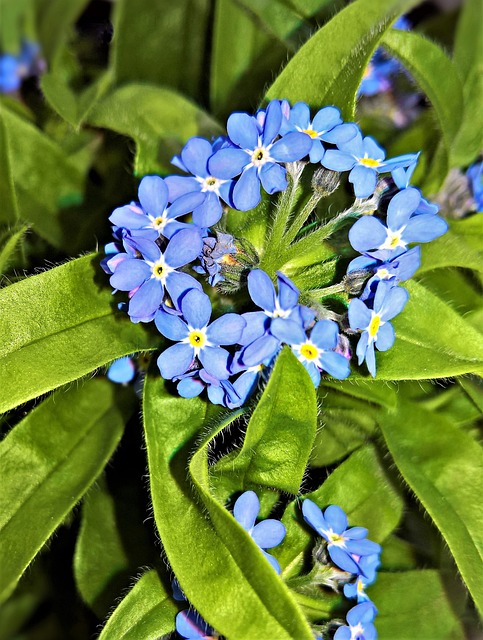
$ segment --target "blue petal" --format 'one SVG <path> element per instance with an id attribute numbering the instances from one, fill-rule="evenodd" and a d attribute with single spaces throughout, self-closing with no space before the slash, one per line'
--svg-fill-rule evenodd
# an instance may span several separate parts
<path id="1" fill-rule="evenodd" d="M 188 329 L 186 324 L 179 316 L 160 310 L 155 317 L 155 324 L 159 332 L 168 339 L 175 341 L 180 341 L 187 337 L 188 333 Z"/>
<path id="2" fill-rule="evenodd" d="M 299 127 L 302 129 L 306 129 L 309 127 L 310 117 L 310 110 L 307 104 L 299 102 L 294 105 L 290 111 L 289 122 L 294 127 Z"/>
<path id="3" fill-rule="evenodd" d="M 356 221 L 349 231 L 349 241 L 351 245 L 356 251 L 363 252 L 369 251 L 372 249 L 378 248 L 383 245 L 387 238 L 387 229 L 378 219 L 371 216 L 363 216 Z"/>
<path id="4" fill-rule="evenodd" d="M 206 194 L 199 192 L 192 192 L 180 197 L 173 202 L 168 209 L 168 217 L 172 219 L 191 212 L 202 204 L 206 198 Z"/>
<path id="5" fill-rule="evenodd" d="M 110 279 L 110 283 L 113 288 L 123 291 L 131 291 L 145 282 L 151 275 L 151 269 L 143 260 L 127 258 L 118 264 L 114 273 Z"/>
<path id="6" fill-rule="evenodd" d="M 297 305 L 300 293 L 299 290 L 289 278 L 279 271 L 277 271 L 278 289 L 278 298 L 281 309 L 286 310 L 291 309 Z"/>
<path id="7" fill-rule="evenodd" d="M 219 380 L 227 380 L 229 377 L 228 365 L 230 354 L 226 350 L 219 347 L 211 347 L 207 346 L 200 351 L 199 358 L 207 372 L 215 377 Z"/>
<path id="8" fill-rule="evenodd" d="M 168 275 L 166 283 L 166 289 L 170 296 L 176 309 L 180 311 L 181 305 L 181 301 L 188 291 L 192 289 L 202 290 L 201 284 L 190 275 L 182 272 L 173 272 Z"/>
<path id="9" fill-rule="evenodd" d="M 216 320 L 208 327 L 207 334 L 208 339 L 212 344 L 219 345 L 232 345 L 238 343 L 241 337 L 243 330 L 246 326 L 246 320 L 240 315 L 233 313 L 227 313 Z"/>
<path id="10" fill-rule="evenodd" d="M 194 349 L 189 344 L 183 343 L 177 343 L 161 353 L 157 360 L 157 363 L 162 377 L 166 379 L 172 379 L 185 373 L 190 367 L 194 359 Z"/>
<path id="11" fill-rule="evenodd" d="M 376 266 L 379 261 L 376 259 L 369 256 L 358 256 L 352 260 L 349 264 L 347 269 L 347 273 L 353 272 L 353 271 L 370 269 Z"/>
<path id="12" fill-rule="evenodd" d="M 350 366 L 348 360 L 343 355 L 333 351 L 328 351 L 321 355 L 320 359 L 323 369 L 335 378 L 341 380 L 347 378 L 350 373 Z"/>
<path id="13" fill-rule="evenodd" d="M 317 112 L 313 119 L 312 124 L 312 129 L 318 132 L 324 132 L 334 128 L 336 126 L 342 124 L 342 120 L 340 116 L 340 112 L 337 108 L 332 106 L 328 106 L 321 109 Z"/>
<path id="14" fill-rule="evenodd" d="M 356 165 L 351 171 L 348 179 L 354 186 L 354 192 L 357 198 L 370 197 L 374 192 L 377 181 L 377 173 L 374 169 L 360 165 Z"/>
<path id="15" fill-rule="evenodd" d="M 359 574 L 359 568 L 357 563 L 351 557 L 348 553 L 339 547 L 329 544 L 328 550 L 331 560 L 341 569 L 350 573 Z"/>
<path id="16" fill-rule="evenodd" d="M 352 527 L 346 531 L 345 534 L 345 538 L 353 540 L 358 540 L 362 539 L 366 537 L 368 533 L 367 529 L 363 527 Z"/>
<path id="17" fill-rule="evenodd" d="M 218 197 L 214 192 L 203 194 L 206 196 L 203 203 L 197 207 L 193 212 L 193 217 L 192 217 L 194 224 L 201 228 L 208 228 L 215 224 L 221 219 L 223 211 Z"/>
<path id="18" fill-rule="evenodd" d="M 228 118 L 227 125 L 227 130 L 230 140 L 235 144 L 244 149 L 254 150 L 258 145 L 259 129 L 255 118 L 245 113 L 234 113 Z"/>
<path id="19" fill-rule="evenodd" d="M 367 347 L 365 358 L 366 358 L 366 363 L 368 370 L 372 377 L 376 377 L 376 364 L 374 347 L 374 343 L 370 343 Z M 364 335 L 368 335 L 366 332 Z"/>
<path id="20" fill-rule="evenodd" d="M 400 167 L 407 167 L 411 165 L 417 161 L 419 154 L 405 154 L 400 156 L 390 159 L 384 161 L 381 166 L 380 170 L 385 172 L 390 171 L 391 172 Z"/>
<path id="21" fill-rule="evenodd" d="M 412 277 L 419 267 L 421 260 L 421 248 L 418 246 L 402 254 L 392 261 L 392 269 L 399 281 L 405 281 Z"/>
<path id="22" fill-rule="evenodd" d="M 189 377 L 181 379 L 177 386 L 177 389 L 180 396 L 186 398 L 190 398 L 197 397 L 203 390 L 205 386 L 203 382 L 197 378 Z"/>
<path id="23" fill-rule="evenodd" d="M 260 502 L 255 492 L 251 491 L 246 491 L 236 500 L 233 511 L 234 518 L 245 530 L 249 531 L 253 528 L 256 519 L 260 510 Z"/>
<path id="24" fill-rule="evenodd" d="M 321 378 L 320 371 L 316 365 L 312 362 L 303 361 L 302 363 L 308 373 L 315 388 L 318 388 Z"/>
<path id="25" fill-rule="evenodd" d="M 278 575 L 281 573 L 281 568 L 276 558 L 275 558 L 270 554 L 262 550 L 262 552 L 264 556 L 272 566 Z"/>
<path id="26" fill-rule="evenodd" d="M 169 266 L 175 269 L 185 265 L 195 260 L 201 252 L 202 248 L 202 239 L 198 229 L 194 227 L 191 229 L 185 229 L 181 230 L 174 235 L 169 242 L 164 255 L 164 259 Z"/>
<path id="27" fill-rule="evenodd" d="M 378 350 L 381 351 L 385 351 L 389 349 L 393 346 L 395 339 L 395 334 L 394 329 L 390 323 L 386 322 L 380 326 L 378 331 L 375 343 Z"/>
<path id="28" fill-rule="evenodd" d="M 314 502 L 309 499 L 305 499 L 302 503 L 302 513 L 305 521 L 317 532 L 322 535 L 321 531 L 327 531 L 329 527 L 325 519 L 321 510 Z"/>
<path id="29" fill-rule="evenodd" d="M 124 205 L 126 206 L 116 208 L 108 219 L 114 225 L 128 229 L 141 229 L 150 223 L 149 219 L 140 208 L 132 205 Z"/>
<path id="30" fill-rule="evenodd" d="M 149 175 L 151 176 L 145 176 L 141 181 L 138 190 L 138 195 L 140 203 L 145 211 L 156 216 L 161 215 L 166 207 L 168 202 L 168 188 L 161 177 Z"/>
<path id="31" fill-rule="evenodd" d="M 196 289 L 192 289 L 186 293 L 181 302 L 181 309 L 184 317 L 188 325 L 193 329 L 201 329 L 207 326 L 210 320 L 212 309 L 210 298 L 203 292 Z"/>
<path id="32" fill-rule="evenodd" d="M 395 231 L 399 230 L 404 225 L 407 223 L 410 217 L 416 210 L 421 200 L 421 195 L 419 191 L 412 187 L 410 187 L 399 192 L 393 197 L 389 203 L 387 217 L 387 224 L 389 228 Z"/>
<path id="33" fill-rule="evenodd" d="M 265 549 L 273 548 L 281 543 L 286 534 L 286 528 L 280 521 L 273 519 L 266 519 L 255 526 L 252 532 L 252 537 L 255 542 L 260 548 Z"/>
<path id="34" fill-rule="evenodd" d="M 324 511 L 324 517 L 328 525 L 332 528 L 334 532 L 338 534 L 342 534 L 347 528 L 348 524 L 347 516 L 343 510 L 339 506 L 335 505 L 331 505 Z"/>
<path id="35" fill-rule="evenodd" d="M 241 211 L 247 211 L 256 207 L 259 203 L 261 199 L 260 188 L 260 182 L 257 169 L 254 165 L 245 170 L 236 183 L 233 192 L 232 197 L 235 208 Z"/>
<path id="36" fill-rule="evenodd" d="M 248 290 L 251 298 L 256 305 L 268 312 L 271 313 L 275 310 L 275 288 L 269 276 L 265 272 L 260 269 L 255 269 L 250 272 L 247 279 L 248 285 Z"/>
<path id="37" fill-rule="evenodd" d="M 350 123 L 345 123 L 337 126 L 333 129 L 324 133 L 320 136 L 322 140 L 335 144 L 339 146 L 346 143 L 359 135 L 359 130 L 356 124 Z"/>
<path id="38" fill-rule="evenodd" d="M 279 162 L 291 162 L 299 160 L 308 154 L 312 146 L 312 139 L 306 134 L 298 132 L 290 132 L 279 140 L 270 148 L 270 156 Z"/>
<path id="39" fill-rule="evenodd" d="M 161 304 L 164 293 L 164 289 L 160 281 L 154 279 L 150 279 L 139 288 L 130 300 L 129 304 L 128 313 L 131 318 L 152 319 Z"/>
<path id="40" fill-rule="evenodd" d="M 241 149 L 229 147 L 221 149 L 214 154 L 210 159 L 208 165 L 210 175 L 214 176 L 220 179 L 229 179 L 240 174 L 247 165 L 251 163 L 250 155 Z"/>
<path id="41" fill-rule="evenodd" d="M 393 286 L 389 283 L 379 283 L 374 302 L 374 310 L 380 315 L 381 319 L 385 322 L 392 319 L 402 311 L 406 304 L 409 298 L 409 294 L 405 288 Z M 386 285 L 386 293 L 382 299 L 377 297 L 380 289 L 381 289 L 382 285 Z"/>
<path id="42" fill-rule="evenodd" d="M 288 319 L 276 318 L 272 320 L 270 327 L 270 333 L 276 337 L 277 339 L 286 344 L 291 345 L 301 344 L 307 340 L 305 332 L 299 323 Z"/>
<path id="43" fill-rule="evenodd" d="M 270 320 L 264 312 L 261 311 L 257 312 L 249 312 L 242 315 L 246 323 L 246 325 L 238 342 L 241 345 L 247 345 L 253 342 L 260 337 L 265 334 L 270 324 Z"/>
<path id="44" fill-rule="evenodd" d="M 329 320 L 322 320 L 317 322 L 311 332 L 310 337 L 314 344 L 321 349 L 326 350 L 334 349 L 337 347 L 339 335 L 339 328 L 336 322 Z"/>
<path id="45" fill-rule="evenodd" d="M 278 100 L 272 100 L 269 104 L 266 110 L 265 121 L 263 129 L 262 142 L 263 146 L 269 145 L 275 138 L 279 134 L 282 122 L 282 113 L 280 103 Z"/>
<path id="46" fill-rule="evenodd" d="M 314 164 L 321 162 L 325 153 L 325 149 L 322 144 L 320 140 L 316 139 L 313 139 L 311 149 L 309 155 L 310 162 Z"/>
<path id="47" fill-rule="evenodd" d="M 348 313 L 350 328 L 354 330 L 361 329 L 366 329 L 369 325 L 371 321 L 372 316 L 371 312 L 363 302 L 356 298 L 351 300 L 349 306 Z"/>
<path id="48" fill-rule="evenodd" d="M 207 165 L 209 159 L 213 152 L 211 143 L 204 139 L 197 137 L 193 137 L 185 145 L 181 153 L 182 160 L 189 172 L 196 176 L 204 178 L 208 176 Z"/>
<path id="49" fill-rule="evenodd" d="M 379 146 L 373 138 L 366 136 L 363 141 L 363 148 L 364 152 L 369 158 L 382 161 L 385 157 L 385 152 L 383 148 Z"/>
<path id="50" fill-rule="evenodd" d="M 207 635 L 212 635 L 212 630 L 197 612 L 188 610 L 179 612 L 176 616 L 176 630 L 180 635 L 189 640 L 206 640 Z"/>
<path id="51" fill-rule="evenodd" d="M 381 552 L 381 548 L 379 544 L 367 539 L 363 539 L 359 540 L 346 540 L 346 547 L 349 552 L 360 556 L 372 554 L 376 554 Z"/>
<path id="52" fill-rule="evenodd" d="M 346 618 L 350 625 L 355 626 L 361 622 L 371 622 L 374 618 L 376 614 L 376 610 L 372 602 L 368 602 L 357 605 L 350 610 L 347 615 Z"/>
<path id="53" fill-rule="evenodd" d="M 322 165 L 331 170 L 340 172 L 350 170 L 356 162 L 355 158 L 351 154 L 338 150 L 330 149 L 326 151 L 322 160 Z"/>
<path id="54" fill-rule="evenodd" d="M 245 348 L 242 353 L 241 358 L 244 365 L 248 367 L 255 366 L 260 364 L 276 355 L 276 354 L 280 348 L 280 341 L 272 335 L 267 335 L 259 338 Z"/>
<path id="55" fill-rule="evenodd" d="M 349 627 L 344 625 L 344 626 L 339 627 L 336 631 L 334 636 L 334 640 L 351 640 L 352 636 L 352 633 Z"/>
<path id="56" fill-rule="evenodd" d="M 448 229 L 448 223 L 442 218 L 434 214 L 423 214 L 411 218 L 402 234 L 403 241 L 407 243 L 418 242 L 429 242 L 443 235 Z"/>
<path id="57" fill-rule="evenodd" d="M 261 169 L 259 174 L 260 180 L 265 191 L 270 194 L 276 193 L 285 190 L 288 185 L 285 168 L 283 168 L 279 165 L 275 163 L 266 163 Z"/>
<path id="58" fill-rule="evenodd" d="M 367 331 L 364 331 L 361 336 L 358 342 L 356 349 L 356 354 L 358 358 L 358 363 L 360 366 L 366 357 L 367 351 L 368 349 L 369 335 Z"/>
<path id="59" fill-rule="evenodd" d="M 125 356 L 114 361 L 107 370 L 107 378 L 113 382 L 120 384 L 128 383 L 134 378 L 136 371 L 135 365 L 131 357 Z"/>
<path id="60" fill-rule="evenodd" d="M 165 183 L 168 188 L 170 202 L 174 202 L 178 198 L 189 193 L 201 191 L 201 184 L 194 178 L 187 176 L 169 176 L 165 178 Z"/>

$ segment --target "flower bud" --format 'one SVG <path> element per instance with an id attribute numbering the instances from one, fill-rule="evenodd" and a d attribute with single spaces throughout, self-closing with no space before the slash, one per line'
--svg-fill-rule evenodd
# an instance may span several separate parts
<path id="1" fill-rule="evenodd" d="M 365 283 L 372 273 L 369 271 L 364 269 L 360 269 L 349 272 L 345 275 L 342 281 L 346 292 L 350 296 L 359 296 L 362 291 L 364 287 Z"/>
<path id="2" fill-rule="evenodd" d="M 312 180 L 312 187 L 313 191 L 322 197 L 327 197 L 337 189 L 340 183 L 340 173 L 335 171 L 330 170 L 320 166 L 314 173 Z"/>

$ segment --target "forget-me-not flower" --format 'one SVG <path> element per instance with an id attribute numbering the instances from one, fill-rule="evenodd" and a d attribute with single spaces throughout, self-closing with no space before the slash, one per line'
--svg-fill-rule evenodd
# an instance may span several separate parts
<path id="1" fill-rule="evenodd" d="M 343 589 L 345 597 L 352 599 L 357 599 L 358 603 L 370 601 L 370 599 L 365 592 L 365 588 L 370 585 L 376 580 L 377 574 L 377 570 L 380 565 L 380 554 L 372 554 L 371 555 L 360 557 L 359 564 L 364 574 L 359 574 L 354 582 L 345 584 Z"/>
<path id="2" fill-rule="evenodd" d="M 204 620 L 197 611 L 190 609 L 188 610 L 180 611 L 176 616 L 176 622 L 175 624 L 177 633 L 187 640 L 214 640 L 219 637 L 215 630 L 209 625 Z"/>
<path id="3" fill-rule="evenodd" d="M 372 602 L 363 602 L 355 606 L 347 613 L 346 618 L 348 624 L 338 628 L 334 636 L 334 640 L 376 640 L 377 634 L 373 621 L 377 612 Z"/>
<path id="4" fill-rule="evenodd" d="M 106 374 L 107 378 L 113 382 L 120 384 L 125 384 L 132 381 L 136 373 L 136 366 L 134 360 L 129 356 L 125 356 L 114 361 L 109 367 Z"/>

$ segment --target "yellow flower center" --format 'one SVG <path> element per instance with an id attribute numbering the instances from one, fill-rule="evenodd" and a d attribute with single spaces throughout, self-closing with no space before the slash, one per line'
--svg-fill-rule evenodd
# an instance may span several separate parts
<path id="1" fill-rule="evenodd" d="M 390 275 L 388 270 L 384 268 L 377 270 L 377 276 L 381 279 L 385 279 L 389 277 L 389 275 Z"/>
<path id="2" fill-rule="evenodd" d="M 165 274 L 165 265 L 159 262 L 154 264 L 152 268 L 152 272 L 155 278 L 160 279 L 162 279 Z"/>
<path id="3" fill-rule="evenodd" d="M 381 319 L 378 315 L 374 315 L 369 325 L 368 330 L 370 336 L 373 337 L 377 334 L 379 327 L 381 323 Z"/>
<path id="4" fill-rule="evenodd" d="M 304 129 L 303 132 L 310 136 L 310 137 L 314 139 L 318 137 L 318 132 L 310 128 L 306 129 Z"/>
<path id="5" fill-rule="evenodd" d="M 364 166 L 371 168 L 375 168 L 380 166 L 380 161 L 375 159 L 370 158 L 366 157 L 368 158 L 361 158 L 359 159 L 359 163 Z"/>
<path id="6" fill-rule="evenodd" d="M 267 149 L 263 147 L 257 147 L 253 152 L 251 157 L 253 165 L 259 167 L 257 166 L 262 166 L 270 159 L 270 155 Z"/>
<path id="7" fill-rule="evenodd" d="M 153 223 L 153 227 L 158 230 L 162 229 L 166 224 L 167 220 L 168 219 L 164 216 L 159 216 L 154 219 Z"/>
<path id="8" fill-rule="evenodd" d="M 310 360 L 316 359 L 318 356 L 318 349 L 313 345 L 309 343 L 306 343 L 301 346 L 300 351 L 301 355 L 307 359 Z"/>
<path id="9" fill-rule="evenodd" d="M 189 334 L 189 343 L 192 347 L 197 348 L 202 348 L 206 342 L 206 338 L 203 332 L 199 330 L 192 330 Z"/>
<path id="10" fill-rule="evenodd" d="M 329 541 L 330 543 L 340 545 L 344 543 L 344 537 L 340 535 L 332 532 L 328 534 Z"/>

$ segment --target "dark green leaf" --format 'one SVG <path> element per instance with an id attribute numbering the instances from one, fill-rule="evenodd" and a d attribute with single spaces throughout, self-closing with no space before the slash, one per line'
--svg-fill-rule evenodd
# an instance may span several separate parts
<path id="1" fill-rule="evenodd" d="M 480 0 L 465 0 L 461 8 L 460 17 L 458 22 L 454 46 L 454 61 L 458 67 L 462 79 L 466 82 L 473 71 L 479 67 L 481 72 L 481 66 L 483 62 L 483 5 Z"/>
<path id="2" fill-rule="evenodd" d="M 241 450 L 222 458 L 213 468 L 214 473 L 224 476 L 225 482 L 231 478 L 232 491 L 254 489 L 260 485 L 294 494 L 298 493 L 312 448 L 317 426 L 317 407 L 315 389 L 307 371 L 287 347 L 279 356 L 267 386 L 249 421 Z"/>
<path id="3" fill-rule="evenodd" d="M 26 225 L 20 225 L 8 230 L 8 232 L 0 235 L 0 276 L 6 273 L 14 256 L 19 244 L 20 244 L 28 228 Z"/>
<path id="4" fill-rule="evenodd" d="M 221 132 L 219 125 L 197 106 L 181 95 L 169 89 L 139 84 L 130 84 L 114 91 L 92 107 L 88 115 L 89 124 L 110 129 L 134 139 L 137 147 L 135 163 L 135 173 L 140 176 L 152 172 L 158 172 L 162 169 L 168 167 L 173 153 L 179 153 L 182 144 L 195 135 L 207 136 Z"/>
<path id="5" fill-rule="evenodd" d="M 94 254 L 73 261 L 44 273 L 23 280 L 0 291 L 0 306 L 2 313 L 0 320 L 0 332 L 2 339 L 0 350 L 0 387 L 2 391 L 0 402 L 0 412 L 6 411 L 20 404 L 93 371 L 117 358 L 131 353 L 153 349 L 158 343 L 158 339 L 151 337 L 143 326 L 131 323 L 126 314 L 118 312 L 108 282 L 108 277 L 99 267 L 100 255 Z"/>
<path id="6" fill-rule="evenodd" d="M 175 619 L 178 608 L 171 595 L 161 581 L 158 573 L 154 570 L 150 570 L 140 578 L 114 611 L 99 636 L 99 640 L 159 640 L 160 636 L 174 631 Z"/>
<path id="7" fill-rule="evenodd" d="M 410 0 L 358 0 L 343 9 L 317 32 L 293 57 L 266 93 L 266 99 L 287 99 L 293 103 L 300 100 L 306 102 L 314 108 L 333 104 L 339 107 L 345 119 L 350 120 L 354 118 L 356 94 L 366 66 L 379 40 L 392 21 L 417 3 Z"/>
<path id="8" fill-rule="evenodd" d="M 464 640 L 465 636 L 461 623 L 453 609 L 446 592 L 444 583 L 439 573 L 433 570 L 397 572 L 395 573 L 380 573 L 374 586 L 368 587 L 368 594 L 374 602 L 379 612 L 375 622 L 379 640 L 408 640 L 408 638 L 430 640 Z"/>
<path id="9" fill-rule="evenodd" d="M 99 474 L 112 454 L 121 436 L 128 405 L 109 382 L 94 380 L 72 390 L 59 392 L 42 403 L 8 434 L 0 445 L 0 461 L 2 469 L 2 491 L 0 495 L 0 558 L 2 569 L 0 577 L 0 599 L 6 599 L 30 562 Z"/>
<path id="10" fill-rule="evenodd" d="M 468 233 L 464 230 L 470 220 L 468 230 L 473 236 L 478 235 L 483 241 L 483 220 L 478 216 L 464 220 L 454 221 L 450 221 L 450 230 L 444 235 L 432 242 L 422 247 L 422 260 L 421 265 L 418 271 L 418 276 L 427 271 L 444 267 L 459 267 L 483 271 L 483 256 L 481 252 L 471 247 L 467 241 Z M 482 243 L 479 248 L 483 247 Z"/>
<path id="11" fill-rule="evenodd" d="M 3 104 L 0 113 L 0 165 L 2 168 L 3 177 L 0 183 L 0 221 L 3 223 L 14 223 L 18 221 L 19 217 L 18 205 L 13 178 L 12 161 L 12 151 L 7 130 L 6 122 L 4 121 L 3 114 L 5 110 Z"/>
<path id="12" fill-rule="evenodd" d="M 188 600 L 216 630 L 234 640 L 250 637 L 270 637 L 289 640 L 294 637 L 311 640 L 311 632 L 287 589 L 246 532 L 238 525 L 229 512 L 211 497 L 207 488 L 209 484 L 208 475 L 207 447 L 211 437 L 206 438 L 191 464 L 191 478 L 187 478 L 186 469 L 190 453 L 206 420 L 207 405 L 199 399 L 188 400 L 168 395 L 163 380 L 148 376 L 145 385 L 144 405 L 145 431 L 155 520 L 165 552 Z M 206 586 L 216 583 L 216 589 Z"/>
<path id="13" fill-rule="evenodd" d="M 483 515 L 480 498 L 483 493 L 483 450 L 472 438 L 452 424 L 449 419 L 417 406 L 402 402 L 396 412 L 387 414 L 380 424 L 389 449 L 402 475 L 440 530 L 479 609 L 483 612 L 483 585 L 480 578 L 483 573 Z"/>
<path id="14" fill-rule="evenodd" d="M 118 529 L 114 502 L 107 489 L 105 481 L 101 479 L 97 485 L 92 488 L 85 498 L 82 509 L 82 522 L 76 545 L 74 560 L 74 574 L 77 587 L 83 599 L 97 614 L 99 618 L 103 618 L 124 585 L 126 573 L 129 567 L 129 561 L 123 546 L 121 533 Z"/>
<path id="15" fill-rule="evenodd" d="M 41 46 L 42 56 L 49 62 L 50 68 L 54 65 L 58 56 L 63 48 L 66 44 L 70 35 L 70 31 L 77 19 L 88 4 L 89 0 L 70 0 L 66 4 L 65 0 L 35 0 L 34 5 L 36 9 L 37 27 L 38 40 Z"/>

